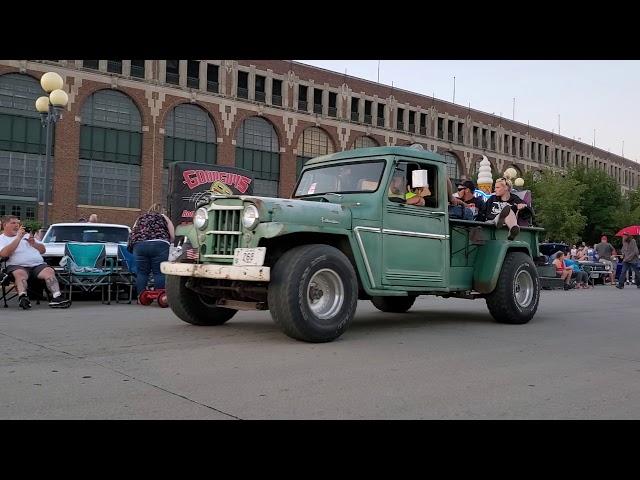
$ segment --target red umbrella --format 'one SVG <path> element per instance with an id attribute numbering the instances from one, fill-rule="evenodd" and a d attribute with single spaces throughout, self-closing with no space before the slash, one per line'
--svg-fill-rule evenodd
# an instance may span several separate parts
<path id="1" fill-rule="evenodd" d="M 634 235 L 640 235 L 640 225 L 634 225 L 623 228 L 620 231 L 616 233 L 616 236 L 622 236 L 623 234 Z"/>

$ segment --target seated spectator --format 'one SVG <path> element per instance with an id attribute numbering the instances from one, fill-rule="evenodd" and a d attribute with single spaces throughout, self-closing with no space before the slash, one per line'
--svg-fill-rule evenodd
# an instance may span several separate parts
<path id="1" fill-rule="evenodd" d="M 495 224 L 498 229 L 505 225 L 509 230 L 508 240 L 512 240 L 520 233 L 520 228 L 517 224 L 516 212 L 526 207 L 526 203 L 516 195 L 511 194 L 512 183 L 509 179 L 503 178 L 498 178 L 495 182 L 495 193 L 485 201 L 484 207 L 479 214 L 477 220 Z"/>
<path id="2" fill-rule="evenodd" d="M 577 288 L 581 288 L 585 289 L 589 288 L 589 282 L 588 284 L 589 277 L 588 273 L 584 271 L 578 262 L 574 260 L 565 258 L 564 262 L 567 268 L 569 268 L 573 270 L 571 278 L 575 279 Z"/>
<path id="3" fill-rule="evenodd" d="M 556 271 L 556 276 L 561 278 L 564 282 L 564 290 L 569 290 L 571 287 L 571 278 L 573 269 L 566 267 L 564 256 L 565 258 L 564 252 L 558 252 L 554 261 L 553 261 Z"/>
<path id="4" fill-rule="evenodd" d="M 31 304 L 27 294 L 28 279 L 43 279 L 47 288 L 52 293 L 52 300 L 48 306 L 55 308 L 67 308 L 71 303 L 63 297 L 53 269 L 46 264 L 42 256 L 46 252 L 46 247 L 29 234 L 25 233 L 25 228 L 21 224 L 19 218 L 15 216 L 7 216 L 3 223 L 3 233 L 0 237 L 0 257 L 8 257 L 6 264 L 8 273 L 13 275 L 18 295 L 18 302 L 21 308 L 26 309 L 31 308 Z"/>
<path id="5" fill-rule="evenodd" d="M 588 249 L 585 242 L 582 242 L 581 246 L 578 249 L 576 253 L 576 260 L 581 261 L 586 261 L 588 258 Z"/>
<path id="6" fill-rule="evenodd" d="M 575 244 L 571 246 L 570 253 L 570 257 L 571 259 L 575 259 L 577 255 L 577 248 Z"/>

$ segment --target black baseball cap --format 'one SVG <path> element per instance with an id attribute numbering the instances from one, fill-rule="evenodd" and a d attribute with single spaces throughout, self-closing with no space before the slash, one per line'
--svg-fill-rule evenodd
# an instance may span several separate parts
<path id="1" fill-rule="evenodd" d="M 476 186 L 473 181 L 469 180 L 466 180 L 464 181 L 457 186 L 462 187 L 469 188 L 473 193 L 476 189 Z"/>

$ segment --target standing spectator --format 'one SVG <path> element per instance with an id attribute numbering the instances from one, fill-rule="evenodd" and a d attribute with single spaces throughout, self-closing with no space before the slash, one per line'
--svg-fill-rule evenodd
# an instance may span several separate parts
<path id="1" fill-rule="evenodd" d="M 571 246 L 570 253 L 570 258 L 572 259 L 576 259 L 577 255 L 577 251 L 578 251 L 576 246 L 575 244 Z"/>
<path id="2" fill-rule="evenodd" d="M 616 251 L 614 247 L 609 243 L 606 235 L 601 235 L 601 242 L 595 245 L 595 249 L 599 258 L 599 261 L 609 267 L 610 279 L 610 283 L 613 287 L 615 280 L 615 275 L 616 265 L 613 260 L 613 256 L 616 255 Z"/>
<path id="3" fill-rule="evenodd" d="M 94 213 L 89 216 L 88 222 L 91 223 L 98 223 L 98 218 L 97 214 Z"/>
<path id="4" fill-rule="evenodd" d="M 635 238 L 624 232 L 621 252 L 622 254 L 622 268 L 616 288 L 623 290 L 626 273 L 631 268 L 635 274 L 635 281 L 637 288 L 640 288 L 640 270 L 637 265 L 639 258 L 639 253 Z"/>
<path id="5" fill-rule="evenodd" d="M 136 279 L 136 285 L 138 297 L 146 289 L 151 271 L 153 272 L 155 289 L 163 289 L 165 285 L 165 276 L 160 270 L 160 264 L 168 259 L 170 242 L 174 241 L 174 227 L 171 221 L 162 211 L 160 204 L 155 203 L 149 208 L 148 212 L 141 215 L 136 221 L 131 232 L 129 243 L 129 248 L 134 255 L 137 265 L 138 271 Z"/>

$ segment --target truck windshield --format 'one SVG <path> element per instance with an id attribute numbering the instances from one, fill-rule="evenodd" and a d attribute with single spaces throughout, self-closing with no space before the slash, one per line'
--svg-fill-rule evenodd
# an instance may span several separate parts
<path id="1" fill-rule="evenodd" d="M 304 170 L 293 198 L 332 193 L 347 193 L 370 192 L 376 191 L 380 183 L 385 164 L 384 160 L 363 162 L 320 167 Z"/>

